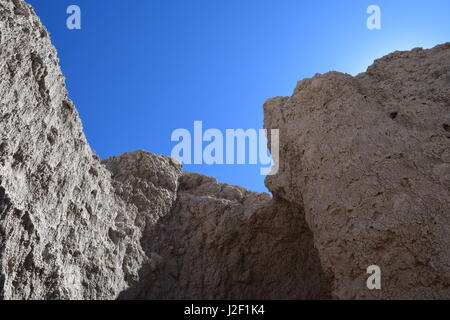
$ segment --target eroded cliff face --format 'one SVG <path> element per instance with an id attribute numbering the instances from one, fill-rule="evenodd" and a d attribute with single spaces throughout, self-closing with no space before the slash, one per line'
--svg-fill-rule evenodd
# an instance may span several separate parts
<path id="1" fill-rule="evenodd" d="M 12 1 L 0 0 L 0 29 L 1 35 L 0 64 L 0 270 L 0 292 L 3 297 L 9 299 L 37 299 L 58 298 L 65 299 L 112 298 L 127 285 L 126 278 L 136 278 L 138 267 L 124 271 L 127 248 L 118 246 L 110 236 L 115 230 L 114 219 L 127 206 L 116 200 L 109 173 L 103 166 L 87 144 L 77 112 L 68 98 L 55 50 L 51 43 L 47 32 L 33 12 L 32 8 L 22 1 Z M 143 255 L 136 246 L 132 257 L 139 262 Z M 134 237 L 136 230 L 130 230 L 130 238 Z"/>
<path id="2" fill-rule="evenodd" d="M 0 298 L 9 299 L 242 299 L 450 298 L 449 220 L 450 158 L 450 44 L 431 49 L 395 53 L 377 61 L 367 72 L 356 77 L 335 72 L 300 81 L 292 97 L 271 98 L 264 106 L 266 128 L 280 129 L 280 172 L 265 181 L 274 198 L 218 182 L 213 178 L 183 171 L 179 163 L 169 157 L 138 151 L 100 161 L 87 144 L 77 112 L 67 94 L 55 51 L 45 30 L 29 5 L 21 0 L 0 0 Z M 382 291 L 368 291 L 366 267 L 376 264 L 382 268 Z"/>
<path id="3" fill-rule="evenodd" d="M 21 0 L 0 0 L 0 236 L 0 296 L 5 299 L 34 299 L 227 298 L 231 299 L 294 298 L 329 298 L 331 293 L 331 281 L 324 275 L 301 208 L 294 204 L 272 200 L 269 195 L 252 193 L 242 188 L 219 183 L 214 179 L 191 173 L 183 173 L 179 164 L 170 158 L 139 151 L 104 160 L 103 165 L 87 144 L 77 112 L 68 98 L 55 50 L 51 44 L 49 36 L 30 6 Z"/>
<path id="4" fill-rule="evenodd" d="M 334 276 L 333 296 L 337 298 L 450 298 L 450 44 L 444 44 L 429 50 L 415 49 L 409 52 L 395 52 L 375 62 L 366 72 L 355 77 L 343 73 L 332 72 L 299 82 L 292 96 L 270 99 L 264 106 L 266 128 L 280 128 L 280 174 L 266 178 L 266 184 L 276 197 L 303 208 L 324 268 Z M 377 264 L 382 270 L 382 290 L 369 291 L 366 287 L 366 267 Z"/>
<path id="5" fill-rule="evenodd" d="M 141 243 L 149 260 L 140 271 L 140 281 L 119 296 L 123 299 L 322 299 L 331 298 L 331 281 L 323 272 L 316 251 L 313 246 L 312 235 L 306 225 L 300 208 L 284 201 L 275 201 L 267 194 L 258 194 L 239 187 L 218 183 L 216 179 L 189 172 L 181 172 L 179 166 L 175 174 L 168 174 L 164 169 L 176 165 L 172 160 L 140 151 L 108 159 L 103 162 L 112 172 L 118 194 L 125 202 L 135 204 L 138 209 L 136 220 L 147 219 L 146 223 L 137 222 L 143 233 Z M 158 159 L 167 162 L 160 166 L 144 164 Z M 165 192 L 154 192 L 155 188 L 165 188 Z"/>

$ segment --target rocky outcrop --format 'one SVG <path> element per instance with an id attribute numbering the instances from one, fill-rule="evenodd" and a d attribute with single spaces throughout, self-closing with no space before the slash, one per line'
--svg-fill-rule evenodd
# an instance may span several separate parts
<path id="1" fill-rule="evenodd" d="M 213 178 L 182 171 L 181 165 L 173 158 L 137 151 L 100 161 L 87 144 L 77 112 L 67 94 L 55 51 L 47 33 L 30 6 L 21 0 L 0 0 L 0 299 L 347 299 L 450 298 L 449 208 L 450 196 L 450 43 L 428 50 L 416 49 L 410 52 L 397 52 L 379 60 L 363 74 L 356 77 L 334 72 L 300 81 L 292 96 L 271 99 L 264 106 L 266 128 L 280 129 L 280 172 L 265 181 L 274 197 L 218 182 Z M 377 264 L 382 270 L 382 291 L 369 291 L 366 285 L 366 267 Z"/>
<path id="2" fill-rule="evenodd" d="M 45 30 L 29 5 L 21 0 L 0 0 L 0 27 L 1 33 L 0 70 L 0 296 L 5 299 L 14 299 L 215 298 L 330 298 L 330 282 L 323 272 L 300 208 L 284 201 L 273 201 L 269 195 L 252 193 L 242 188 L 218 183 L 215 179 L 191 173 L 182 173 L 180 164 L 170 158 L 139 151 L 108 159 L 102 164 L 87 144 L 77 112 L 67 94 L 55 51 Z"/>
<path id="3" fill-rule="evenodd" d="M 113 235 L 115 231 L 114 220 L 127 207 L 115 198 L 109 172 L 105 169 L 87 144 L 77 112 L 67 96 L 63 76 L 58 65 L 57 55 L 44 28 L 30 6 L 19 0 L 12 1 L 0 0 L 0 30 L 1 34 L 0 67 L 0 277 L 0 295 L 7 299 L 66 299 L 113 298 L 127 286 L 127 278 L 133 278 L 133 270 L 128 269 L 124 272 L 124 261 L 128 259 L 127 248 L 116 244 Z M 137 247 L 133 259 L 139 261 L 141 256 Z"/>
<path id="4" fill-rule="evenodd" d="M 333 297 L 344 299 L 367 298 L 400 299 L 429 298 L 450 298 L 450 71 L 450 44 L 445 44 L 430 50 L 415 49 L 409 52 L 395 52 L 375 62 L 366 72 L 354 77 L 343 73 L 332 72 L 299 82 L 292 96 L 271 99 L 264 106 L 266 128 L 280 128 L 280 173 L 266 179 L 266 184 L 276 197 L 303 208 L 325 271 L 331 273 L 334 279 Z M 382 290 L 368 291 L 366 285 L 366 267 L 377 264 L 382 270 Z"/>
<path id="5" fill-rule="evenodd" d="M 105 160 L 105 164 L 112 172 L 118 194 L 125 202 L 134 204 L 138 208 L 136 217 L 131 218 L 140 226 L 143 233 L 141 243 L 149 259 L 140 272 L 140 281 L 119 296 L 124 299 L 322 299 L 331 297 L 331 280 L 323 273 L 316 251 L 313 246 L 312 235 L 303 218 L 301 209 L 282 200 L 276 202 L 267 194 L 258 194 L 239 187 L 219 183 L 213 178 L 187 172 L 180 173 L 180 166 L 175 173 L 167 172 L 167 168 L 173 168 L 174 164 L 169 159 L 140 151 Z M 167 162 L 161 165 L 154 165 L 155 161 Z M 163 186 L 165 192 L 155 191 Z"/>

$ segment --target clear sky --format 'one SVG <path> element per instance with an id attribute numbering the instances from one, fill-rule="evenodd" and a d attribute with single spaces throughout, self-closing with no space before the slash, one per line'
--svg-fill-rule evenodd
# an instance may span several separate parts
<path id="1" fill-rule="evenodd" d="M 70 95 L 80 113 L 89 143 L 101 158 L 139 149 L 169 155 L 175 143 L 170 140 L 172 131 L 178 128 L 193 129 L 193 121 L 202 120 L 204 128 L 233 129 L 262 128 L 263 115 L 262 104 L 269 97 L 291 95 L 298 80 L 332 70 L 355 74 L 362 72 L 376 59 L 392 51 L 423 47 L 427 48 L 450 40 L 450 1 L 446 0 L 323 0 L 307 1 L 299 0 L 26 0 L 33 6 L 50 32 L 54 44 L 58 50 Z M 266 191 L 258 165 L 188 165 L 185 169 L 213 176 L 224 182 L 240 185 L 256 191 Z M 66 8 L 73 3 L 81 8 L 81 30 L 69 30 L 66 26 Z M 381 30 L 370 30 L 366 27 L 367 7 L 374 4 L 381 8 Z"/>

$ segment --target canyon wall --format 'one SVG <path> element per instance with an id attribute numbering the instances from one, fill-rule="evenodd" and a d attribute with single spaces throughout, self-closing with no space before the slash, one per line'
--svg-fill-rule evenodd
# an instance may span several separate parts
<path id="1" fill-rule="evenodd" d="M 102 161 L 112 173 L 117 194 L 125 202 L 136 206 L 138 215 L 131 217 L 141 229 L 143 235 L 141 239 L 142 246 L 149 260 L 141 270 L 139 282 L 120 294 L 120 299 L 322 299 L 331 297 L 331 279 L 325 276 L 313 245 L 311 231 L 307 228 L 301 208 L 282 200 L 276 202 L 267 194 L 258 194 L 239 187 L 219 183 L 213 178 L 194 173 L 180 171 L 180 166 L 174 173 L 167 169 L 173 167 L 173 160 L 141 151 L 137 151 Z M 164 159 L 172 164 L 155 165 L 155 159 Z M 165 192 L 159 192 L 156 188 L 165 188 Z M 129 211 L 125 214 L 130 218 Z"/>
<path id="2" fill-rule="evenodd" d="M 0 0 L 0 298 L 9 299 L 348 299 L 450 298 L 449 218 L 450 206 L 450 43 L 431 49 L 394 53 L 377 61 L 366 72 L 355 77 L 335 72 L 300 81 L 292 96 L 270 99 L 264 106 L 266 128 L 280 129 L 280 172 L 265 179 L 272 196 L 248 191 L 241 187 L 222 184 L 210 177 L 183 171 L 177 160 L 143 151 L 136 151 L 100 161 L 87 143 L 77 111 L 68 96 L 56 53 L 48 34 L 31 7 L 22 0 Z M 382 270 L 382 290 L 368 291 L 366 267 L 377 264 Z"/>
<path id="3" fill-rule="evenodd" d="M 103 165 L 87 144 L 77 112 L 67 93 L 55 50 L 46 31 L 30 6 L 21 0 L 0 0 L 1 63 L 0 86 L 0 296 L 5 299 L 121 299 L 218 298 L 240 299 L 261 298 L 327 298 L 331 294 L 330 280 L 324 276 L 317 253 L 313 246 L 311 233 L 306 226 L 301 209 L 290 203 L 273 201 L 269 195 L 250 192 L 242 188 L 219 183 L 214 179 L 192 173 L 182 173 L 180 164 L 171 158 L 139 151 L 104 160 Z"/>
<path id="4" fill-rule="evenodd" d="M 0 292 L 5 299 L 66 299 L 113 298 L 123 289 L 127 287 L 127 279 L 137 277 L 138 265 L 134 271 L 125 267 L 127 260 L 133 259 L 139 262 L 144 254 L 137 249 L 129 256 L 126 247 L 116 245 L 110 235 L 117 231 L 114 222 L 117 215 L 128 206 L 115 199 L 109 172 L 105 169 L 87 144 L 76 109 L 68 98 L 63 76 L 58 65 L 57 53 L 52 45 L 47 32 L 28 4 L 20 0 L 10 1 L 0 0 L 0 30 L 1 34 L 0 69 L 0 276 Z M 131 228 L 130 237 L 136 237 L 131 233 L 139 231 Z"/>
<path id="5" fill-rule="evenodd" d="M 334 296 L 343 299 L 366 298 L 450 298 L 450 43 L 427 50 L 417 49 L 407 52 L 396 52 L 376 61 L 367 71 L 355 77 L 345 74 L 333 72 L 300 81 L 291 97 L 278 97 L 267 101 L 264 107 L 265 128 L 280 128 L 280 173 L 266 179 L 266 184 L 276 197 L 303 208 L 325 271 L 330 272 L 334 278 Z M 366 267 L 377 264 L 382 270 L 382 290 L 366 291 Z"/>

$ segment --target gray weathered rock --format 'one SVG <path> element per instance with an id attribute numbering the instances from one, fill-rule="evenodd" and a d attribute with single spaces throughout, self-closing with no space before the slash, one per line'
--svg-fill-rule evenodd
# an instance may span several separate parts
<path id="1" fill-rule="evenodd" d="M 127 279 L 136 279 L 142 254 L 139 247 L 129 248 L 115 244 L 113 235 L 117 232 L 113 221 L 127 207 L 115 198 L 109 173 L 103 166 L 87 144 L 77 112 L 68 98 L 55 50 L 51 43 L 47 32 L 29 5 L 20 0 L 10 1 L 0 0 L 0 30 L 1 34 L 0 67 L 0 277 L 0 294 L 7 299 L 34 299 L 57 298 L 66 299 L 113 298 L 128 285 Z M 128 250 L 133 251 L 136 267 L 125 270 Z M 138 231 L 130 227 L 129 235 L 132 239 Z"/>
<path id="2" fill-rule="evenodd" d="M 216 179 L 185 171 L 178 181 L 180 171 L 166 172 L 174 165 L 169 159 L 139 151 L 105 160 L 106 166 L 112 171 L 118 193 L 125 202 L 135 204 L 138 209 L 137 219 L 147 219 L 146 223 L 138 222 L 143 232 L 142 244 L 149 259 L 140 272 L 141 278 L 137 284 L 119 296 L 124 299 L 307 299 L 331 297 L 331 281 L 324 274 L 312 242 L 312 235 L 304 221 L 301 209 L 284 201 L 275 201 L 267 194 L 260 194 L 248 191 L 243 188 L 218 183 Z M 166 162 L 162 165 L 153 165 L 156 161 Z M 154 190 L 161 187 L 165 189 L 165 193 Z M 152 163 L 142 167 L 142 163 Z M 162 170 L 155 172 L 155 167 Z"/>
<path id="3" fill-rule="evenodd" d="M 265 128 L 280 128 L 280 173 L 266 179 L 266 184 L 275 196 L 303 208 L 325 271 L 331 273 L 334 279 L 333 295 L 337 298 L 408 298 L 450 298 L 450 42 L 430 50 L 415 49 L 409 52 L 395 52 L 375 62 L 366 72 L 354 77 L 343 73 L 332 72 L 299 82 L 292 96 L 270 99 L 265 105 Z M 377 264 L 382 269 L 382 291 L 368 291 L 366 285 L 366 267 Z"/>
<path id="4" fill-rule="evenodd" d="M 0 0 L 0 30 L 1 34 L 0 69 L 0 293 L 4 299 L 109 299 L 118 298 L 325 298 L 330 296 L 330 281 L 324 275 L 300 208 L 283 201 L 274 201 L 266 194 L 256 194 L 239 187 L 220 184 L 214 179 L 191 173 L 182 173 L 180 165 L 170 158 L 139 151 L 104 160 L 104 167 L 87 144 L 77 112 L 68 97 L 56 55 L 47 32 L 29 5 L 21 0 Z"/>

